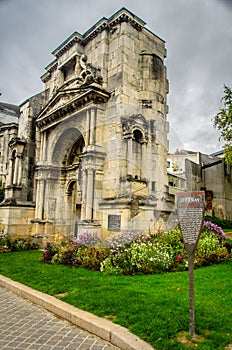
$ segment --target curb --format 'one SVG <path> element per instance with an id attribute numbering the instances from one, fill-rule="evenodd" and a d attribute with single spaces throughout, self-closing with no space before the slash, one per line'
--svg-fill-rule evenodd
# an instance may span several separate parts
<path id="1" fill-rule="evenodd" d="M 152 346 L 130 332 L 127 328 L 117 325 L 110 321 L 92 314 L 86 311 L 79 309 L 60 300 L 54 297 L 35 290 L 20 283 L 12 280 L 7 277 L 0 275 L 0 286 L 35 304 L 83 329 L 93 334 L 119 348 L 122 350 L 155 350 Z"/>

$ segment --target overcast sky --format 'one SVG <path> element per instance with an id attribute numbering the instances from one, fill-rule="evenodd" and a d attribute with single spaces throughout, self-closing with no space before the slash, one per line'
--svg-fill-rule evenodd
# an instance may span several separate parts
<path id="1" fill-rule="evenodd" d="M 108 18 L 119 9 L 124 6 L 146 22 L 146 27 L 166 41 L 167 55 L 166 61 L 170 90 L 168 97 L 169 111 L 168 119 L 170 124 L 170 151 L 174 152 L 176 148 L 210 153 L 220 150 L 223 144 L 218 141 L 219 133 L 214 129 L 212 119 L 222 106 L 221 101 L 225 84 L 232 87 L 232 0 L 61 0 L 0 0 L 0 83 L 1 101 L 15 104 L 19 104 L 29 97 L 43 90 L 43 85 L 39 77 L 45 72 L 44 68 L 55 58 L 50 53 L 71 34 L 76 31 L 82 34 L 104 16 Z"/>

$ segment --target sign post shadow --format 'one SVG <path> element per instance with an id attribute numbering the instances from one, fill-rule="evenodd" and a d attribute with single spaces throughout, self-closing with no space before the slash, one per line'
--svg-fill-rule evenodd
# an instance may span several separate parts
<path id="1" fill-rule="evenodd" d="M 190 316 L 189 333 L 192 338 L 195 337 L 195 322 L 194 299 L 194 260 L 195 252 L 200 235 L 203 224 L 204 218 L 205 195 L 203 191 L 199 191 L 197 192 L 183 192 L 177 193 L 177 211 L 179 222 L 180 228 L 182 235 L 185 248 L 187 252 L 188 259 L 189 279 L 189 300 Z"/>

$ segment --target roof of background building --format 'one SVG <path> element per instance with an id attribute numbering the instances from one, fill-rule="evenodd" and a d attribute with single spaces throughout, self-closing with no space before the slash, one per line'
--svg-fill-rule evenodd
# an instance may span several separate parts
<path id="1" fill-rule="evenodd" d="M 18 123 L 18 119 L 20 111 L 20 107 L 15 105 L 2 102 L 0 102 L 0 125 L 12 123 Z"/>

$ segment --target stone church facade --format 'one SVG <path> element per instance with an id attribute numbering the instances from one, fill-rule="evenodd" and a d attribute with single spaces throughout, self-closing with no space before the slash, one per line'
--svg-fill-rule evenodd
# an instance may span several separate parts
<path id="1" fill-rule="evenodd" d="M 2 176 L 5 187 L 5 198 L 0 207 L 0 228 L 12 236 L 22 236 L 45 237 L 60 242 L 66 237 L 71 238 L 81 232 L 97 232 L 104 237 L 114 232 L 136 231 L 154 231 L 164 227 L 173 206 L 173 199 L 168 193 L 167 160 L 168 141 L 167 104 L 168 83 L 164 61 L 166 56 L 165 42 L 145 27 L 145 22 L 123 7 L 108 19 L 103 18 L 82 35 L 76 31 L 52 52 L 55 58 L 46 68 L 46 72 L 41 78 L 44 84 L 44 91 L 26 100 L 20 107 L 17 133 L 10 137 L 0 130 L 1 147 L 8 147 L 3 160 L 5 172 Z"/>

